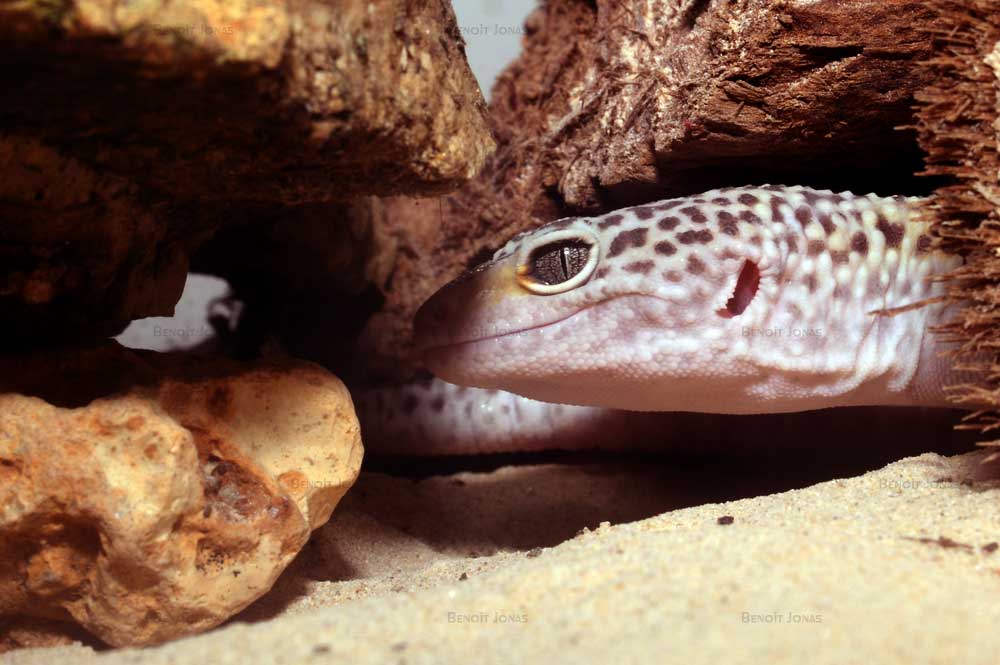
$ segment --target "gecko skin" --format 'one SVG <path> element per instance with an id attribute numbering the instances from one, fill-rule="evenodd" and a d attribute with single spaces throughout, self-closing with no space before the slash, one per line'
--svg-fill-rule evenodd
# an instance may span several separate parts
<path id="1" fill-rule="evenodd" d="M 964 441 L 952 427 L 960 416 L 950 409 L 866 407 L 744 416 L 675 412 L 640 412 L 540 402 L 502 391 L 458 386 L 435 378 L 353 392 L 367 453 L 416 456 L 459 455 L 558 450 L 619 452 L 740 453 L 760 454 L 767 451 L 800 451 L 803 438 L 815 446 L 867 448 L 872 440 L 905 442 L 906 454 L 925 452 L 929 447 Z"/>
<path id="2" fill-rule="evenodd" d="M 947 405 L 943 386 L 956 382 L 929 329 L 949 316 L 947 305 L 934 303 L 889 315 L 876 313 L 942 295 L 943 284 L 928 279 L 956 267 L 962 259 L 933 250 L 927 223 L 912 218 L 919 199 L 818 191 L 803 187 L 767 186 L 730 188 L 628 208 L 600 216 L 561 219 L 515 237 L 489 261 L 440 290 L 420 309 L 416 321 L 417 342 L 431 371 L 451 383 L 508 391 L 541 401 L 641 411 L 687 411 L 737 414 L 790 412 L 851 405 Z"/>

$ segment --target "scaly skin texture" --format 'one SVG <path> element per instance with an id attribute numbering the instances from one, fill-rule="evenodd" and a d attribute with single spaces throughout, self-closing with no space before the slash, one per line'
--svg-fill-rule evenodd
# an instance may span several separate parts
<path id="1" fill-rule="evenodd" d="M 854 405 L 947 405 L 943 387 L 955 381 L 928 328 L 949 316 L 946 306 L 934 303 L 889 315 L 876 312 L 910 305 L 943 294 L 943 285 L 928 278 L 954 268 L 962 259 L 932 250 L 926 223 L 912 219 L 920 200 L 834 193 L 799 187 L 767 186 L 723 189 L 621 210 L 598 217 L 561 219 L 514 238 L 488 262 L 439 291 L 421 308 L 416 321 L 417 341 L 432 372 L 453 383 L 508 391 L 543 401 L 642 411 L 692 411 L 718 413 L 775 413 Z M 567 243 L 588 247 L 588 265 L 570 281 L 547 286 L 534 277 L 539 255 Z"/>
<path id="2" fill-rule="evenodd" d="M 803 439 L 812 446 L 867 447 L 872 440 L 906 442 L 900 446 L 905 454 L 916 454 L 931 448 L 965 440 L 952 429 L 960 415 L 949 409 L 929 408 L 866 407 L 744 416 L 674 412 L 640 412 L 539 402 L 507 392 L 459 386 L 436 379 L 424 379 L 407 384 L 357 391 L 352 394 L 361 425 L 366 454 L 421 456 L 458 455 L 560 450 L 620 452 L 765 453 L 769 451 L 801 451 Z"/>

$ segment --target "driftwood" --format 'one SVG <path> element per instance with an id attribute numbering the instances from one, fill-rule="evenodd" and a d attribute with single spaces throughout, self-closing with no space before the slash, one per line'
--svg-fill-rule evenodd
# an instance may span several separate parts
<path id="1" fill-rule="evenodd" d="M 222 2 L 210 0 L 139 3 L 27 0 L 0 4 L 0 84 L 5 92 L 0 118 L 0 315 L 5 338 L 78 340 L 113 333 L 138 316 L 170 314 L 183 285 L 191 252 L 217 229 L 292 205 L 345 200 L 363 194 L 430 194 L 450 190 L 476 173 L 492 148 L 482 97 L 466 63 L 453 13 L 447 1 L 323 2 L 319 0 Z"/>
<path id="2" fill-rule="evenodd" d="M 938 29 L 928 36 L 935 41 L 935 56 L 920 65 L 930 74 L 932 83 L 919 92 L 918 126 L 920 142 L 927 152 L 927 174 L 948 177 L 948 183 L 933 194 L 933 213 L 937 223 L 934 230 L 944 248 L 965 255 L 965 264 L 948 277 L 951 300 L 964 304 L 957 317 L 939 331 L 944 338 L 962 345 L 953 355 L 955 366 L 974 373 L 969 383 L 953 387 L 957 403 L 1000 405 L 1000 267 L 1000 66 L 1000 14 L 996 2 L 989 0 L 936 0 L 929 5 L 941 18 Z M 970 415 L 964 425 L 982 429 L 989 435 L 991 445 L 1000 446 L 1000 411 L 985 411 Z"/>
<path id="3" fill-rule="evenodd" d="M 432 291 L 518 231 L 563 215 L 595 212 L 723 185 L 771 182 L 892 193 L 915 193 L 931 189 L 913 175 L 923 167 L 914 131 L 896 129 L 913 123 L 914 94 L 934 73 L 914 64 L 931 56 L 930 32 L 939 18 L 924 2 L 897 0 L 782 2 L 763 0 L 670 2 L 550 0 L 528 18 L 523 55 L 506 69 L 493 88 L 490 112 L 499 147 L 480 176 L 439 206 L 392 201 L 385 208 L 406 253 L 400 254 L 384 308 L 369 324 L 361 343 L 388 358 L 406 357 L 412 313 Z"/>

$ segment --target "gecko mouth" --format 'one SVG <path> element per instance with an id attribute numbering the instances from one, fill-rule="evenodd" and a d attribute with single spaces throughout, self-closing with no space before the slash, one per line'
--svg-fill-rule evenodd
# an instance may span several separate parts
<path id="1" fill-rule="evenodd" d="M 598 302 L 589 304 L 566 315 L 552 320 L 516 329 L 453 340 L 441 341 L 441 335 L 434 332 L 427 334 L 417 329 L 417 346 L 418 352 L 430 366 L 429 358 L 453 353 L 479 345 L 494 343 L 524 335 L 564 325 L 569 327 L 575 319 L 589 315 L 595 310 L 621 301 L 636 301 L 635 309 L 640 309 L 639 305 L 643 302 L 651 302 L 661 308 L 672 303 L 660 297 L 639 293 L 626 293 Z"/>
<path id="2" fill-rule="evenodd" d="M 560 318 L 545 322 L 512 330 L 444 342 L 439 341 L 440 335 L 432 334 L 426 335 L 417 330 L 417 344 L 418 352 L 423 356 L 433 353 L 504 339 L 547 328 L 567 321 L 609 301 L 603 301 L 599 303 L 594 303 Z M 421 343 L 422 337 L 430 337 L 429 342 Z"/>

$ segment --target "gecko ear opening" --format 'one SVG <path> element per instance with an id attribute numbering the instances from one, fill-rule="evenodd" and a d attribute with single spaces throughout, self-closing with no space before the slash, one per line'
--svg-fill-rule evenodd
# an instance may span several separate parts
<path id="1" fill-rule="evenodd" d="M 757 265 L 748 259 L 744 264 L 739 275 L 732 295 L 727 302 L 725 307 L 717 311 L 719 315 L 726 318 L 731 318 L 742 314 L 752 301 L 758 290 L 760 281 L 760 273 Z"/>

